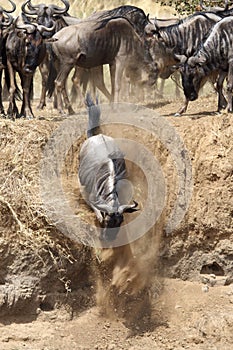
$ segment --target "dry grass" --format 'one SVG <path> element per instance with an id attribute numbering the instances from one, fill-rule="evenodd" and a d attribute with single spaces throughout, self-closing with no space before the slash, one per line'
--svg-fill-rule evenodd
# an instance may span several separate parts
<path id="1" fill-rule="evenodd" d="M 58 232 L 54 226 L 49 221 L 44 210 L 40 196 L 39 181 L 40 162 L 45 143 L 56 126 L 54 122 L 34 120 L 33 121 L 19 120 L 13 123 L 9 120 L 0 120 L 0 150 L 1 154 L 0 161 L 0 237 L 4 244 L 9 246 L 12 251 L 19 251 L 27 252 L 44 265 L 50 260 L 50 264 L 57 270 L 59 277 L 64 284 L 67 291 L 69 286 L 64 267 L 67 263 L 72 264 L 76 261 L 77 257 L 76 252 L 74 254 L 75 245 Z"/>

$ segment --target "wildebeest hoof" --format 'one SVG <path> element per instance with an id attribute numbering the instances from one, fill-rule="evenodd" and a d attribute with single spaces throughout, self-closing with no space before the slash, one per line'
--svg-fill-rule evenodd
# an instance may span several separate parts
<path id="1" fill-rule="evenodd" d="M 43 110 L 43 109 L 46 105 L 47 104 L 41 103 L 37 106 L 38 111 L 39 110 Z"/>

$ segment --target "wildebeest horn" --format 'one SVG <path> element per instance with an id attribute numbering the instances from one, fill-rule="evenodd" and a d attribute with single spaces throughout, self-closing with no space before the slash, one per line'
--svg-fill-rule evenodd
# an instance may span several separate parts
<path id="1" fill-rule="evenodd" d="M 7 20 L 4 19 L 3 26 L 5 27 L 9 27 L 13 22 L 13 16 L 12 16 L 8 13 L 4 11 L 4 13 L 7 17 Z"/>
<path id="2" fill-rule="evenodd" d="M 36 15 L 37 13 L 37 11 L 39 7 L 37 6 L 33 6 L 30 1 L 31 0 L 26 0 L 25 4 L 24 2 L 23 5 L 21 7 L 22 12 L 28 15 Z M 28 6 L 27 10 L 26 7 L 26 6 Z"/>
<path id="3" fill-rule="evenodd" d="M 69 10 L 70 5 L 68 1 L 66 0 L 60 0 L 64 3 L 65 7 L 65 8 L 62 9 L 62 8 L 55 5 L 51 5 L 48 7 L 51 7 L 54 11 L 55 14 L 63 14 Z"/>
<path id="4" fill-rule="evenodd" d="M 47 27 L 43 25 L 40 25 L 36 23 L 32 23 L 37 27 L 38 30 L 41 34 L 46 31 L 46 32 L 50 32 L 54 31 L 56 24 L 57 23 L 53 22 L 53 26 L 51 27 Z"/>
<path id="5" fill-rule="evenodd" d="M 200 58 L 195 56 L 191 56 L 193 57 L 188 58 L 187 62 L 189 66 L 193 67 L 198 63 L 204 63 L 204 61 L 200 60 Z"/>
<path id="6" fill-rule="evenodd" d="M 29 34 L 33 33 L 36 29 L 36 26 L 33 24 L 29 24 L 21 23 L 23 24 L 18 24 L 19 18 L 19 16 L 18 16 L 15 21 L 14 24 L 15 22 L 15 26 L 17 29 L 21 29 L 24 30 Z"/>
<path id="7" fill-rule="evenodd" d="M 125 212 L 131 212 L 139 210 L 135 208 L 139 205 L 138 204 L 135 200 L 134 203 L 135 204 L 127 205 L 121 205 L 118 210 L 119 214 L 123 214 Z"/>
<path id="8" fill-rule="evenodd" d="M 4 12 L 7 13 L 11 13 L 15 11 L 16 9 L 16 5 L 12 0 L 8 0 L 11 4 L 12 5 L 12 9 L 10 10 L 5 10 L 4 8 Z"/>
<path id="9" fill-rule="evenodd" d="M 154 18 L 154 25 L 157 30 L 159 30 L 159 28 L 160 28 L 156 18 Z"/>

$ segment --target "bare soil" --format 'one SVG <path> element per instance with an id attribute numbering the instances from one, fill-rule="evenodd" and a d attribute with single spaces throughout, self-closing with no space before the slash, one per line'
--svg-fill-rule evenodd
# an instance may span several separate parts
<path id="1" fill-rule="evenodd" d="M 151 103 L 147 105 L 170 120 L 183 137 L 193 163 L 194 192 L 188 213 L 180 227 L 169 237 L 163 235 L 162 231 L 154 251 L 149 251 L 152 240 L 136 242 L 134 253 L 143 259 L 146 254 L 154 254 L 155 265 L 152 270 L 148 264 L 138 266 L 145 269 L 141 272 L 150 280 L 146 292 L 147 302 L 143 299 L 142 307 L 138 310 L 139 298 L 135 300 L 126 299 L 124 312 L 114 309 L 109 313 L 103 313 L 104 293 L 100 304 L 101 291 L 96 284 L 97 274 L 88 268 L 93 262 L 93 253 L 64 239 L 55 231 L 40 232 L 40 245 L 36 246 L 38 239 L 36 234 L 41 217 L 34 218 L 30 202 L 20 206 L 14 203 L 10 206 L 10 196 L 5 190 L 7 180 L 13 189 L 10 172 L 1 182 L 2 196 L 7 199 L 1 202 L 2 230 L 0 237 L 1 268 L 0 273 L 0 304 L 1 308 L 0 329 L 0 350 L 80 350 L 99 349 L 114 350 L 154 349 L 231 350 L 233 345 L 233 281 L 232 186 L 233 143 L 232 138 L 233 125 L 232 116 L 226 113 L 216 114 L 216 95 L 205 96 L 190 104 L 187 114 L 179 118 L 173 116 L 182 104 L 182 100 L 161 100 L 159 104 Z M 30 132 L 41 132 L 41 139 L 53 131 L 60 119 L 49 103 L 45 111 L 35 111 L 38 121 L 15 121 L 16 128 L 20 127 L 22 140 Z M 29 208 L 32 212 L 27 236 L 23 234 L 25 227 L 21 228 L 21 237 L 12 223 L 15 213 L 20 223 L 27 224 L 23 211 Z M 15 132 L 14 122 L 1 120 L 2 131 L 8 128 L 8 136 Z M 26 143 L 34 163 L 38 161 L 36 157 L 37 152 L 30 143 Z M 113 304 L 122 307 L 120 290 L 113 289 L 108 298 L 114 297 L 113 292 L 118 293 L 118 303 Z M 37 187 L 34 173 L 30 173 L 32 186 Z M 10 222 L 4 219 L 9 211 L 13 217 Z M 17 291 L 17 280 L 26 287 Z M 15 155 L 15 165 L 21 156 L 18 151 Z M 138 317 L 128 319 L 128 315 L 138 313 Z M 12 141 L 4 139 L 6 149 L 10 153 L 7 143 Z M 17 169 L 11 168 L 17 178 Z M 36 289 L 39 279 L 41 274 L 40 286 Z M 17 202 L 23 203 L 20 197 Z"/>

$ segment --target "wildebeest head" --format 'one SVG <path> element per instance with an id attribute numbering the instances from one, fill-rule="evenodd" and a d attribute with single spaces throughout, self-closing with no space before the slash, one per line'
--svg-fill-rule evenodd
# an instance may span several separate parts
<path id="1" fill-rule="evenodd" d="M 24 48 L 23 59 L 24 60 L 23 65 L 23 69 L 25 73 L 32 74 L 40 63 L 41 63 L 44 57 L 46 50 L 44 42 L 44 34 L 54 30 L 54 26 L 49 28 L 42 25 L 38 25 L 37 23 L 30 24 L 26 23 L 20 24 L 18 23 L 19 17 L 15 20 L 15 26 L 17 31 L 17 35 L 21 40 L 21 42 L 25 44 L 20 47 Z M 22 54 L 22 52 L 19 53 Z"/>
<path id="2" fill-rule="evenodd" d="M 12 6 L 12 9 L 8 10 L 4 9 L 1 5 L 0 8 L 0 29 L 3 29 L 8 27 L 12 24 L 13 20 L 13 17 L 9 14 L 15 11 L 16 7 L 16 5 L 12 2 L 14 1 L 9 0 Z"/>
<path id="3" fill-rule="evenodd" d="M 56 27 L 54 27 L 56 20 L 55 16 L 57 15 L 61 15 L 66 14 L 69 9 L 69 2 L 66 0 L 60 0 L 64 3 L 65 7 L 63 8 L 57 6 L 53 4 L 47 5 L 46 4 L 32 5 L 31 0 L 26 0 L 26 2 L 22 5 L 21 9 L 23 14 L 29 18 L 33 18 L 30 16 L 36 16 L 36 22 L 40 25 L 42 25 L 49 28 L 53 26 L 54 30 L 49 32 L 46 32 L 45 36 L 47 37 L 51 37 L 56 31 Z"/>
<path id="4" fill-rule="evenodd" d="M 127 212 L 131 212 L 131 213 L 138 210 L 137 208 L 138 204 L 134 201 L 134 204 L 128 205 L 122 205 L 117 208 L 113 208 L 106 204 L 101 204 L 96 206 L 101 212 L 103 217 L 103 221 L 101 223 L 103 230 L 102 228 L 102 233 L 100 239 L 107 241 L 111 241 L 115 240 L 118 233 L 121 225 L 124 220 L 123 213 Z"/>
<path id="5" fill-rule="evenodd" d="M 205 58 L 201 55 L 191 57 L 187 59 L 187 57 L 185 56 L 180 56 L 179 58 L 177 54 L 176 58 L 180 60 L 181 64 L 179 68 L 182 78 L 182 84 L 184 91 L 185 96 L 188 100 L 193 101 L 197 99 L 201 84 L 206 74 L 204 69 L 202 66 L 205 62 Z"/>
<path id="6" fill-rule="evenodd" d="M 7 33 L 8 32 L 7 28 L 10 27 L 13 22 L 13 18 L 9 13 L 14 11 L 15 7 L 11 1 L 13 8 L 14 9 L 8 11 L 4 10 L 2 6 L 0 6 L 0 70 L 4 69 L 6 65 L 6 58 L 5 45 Z"/>

